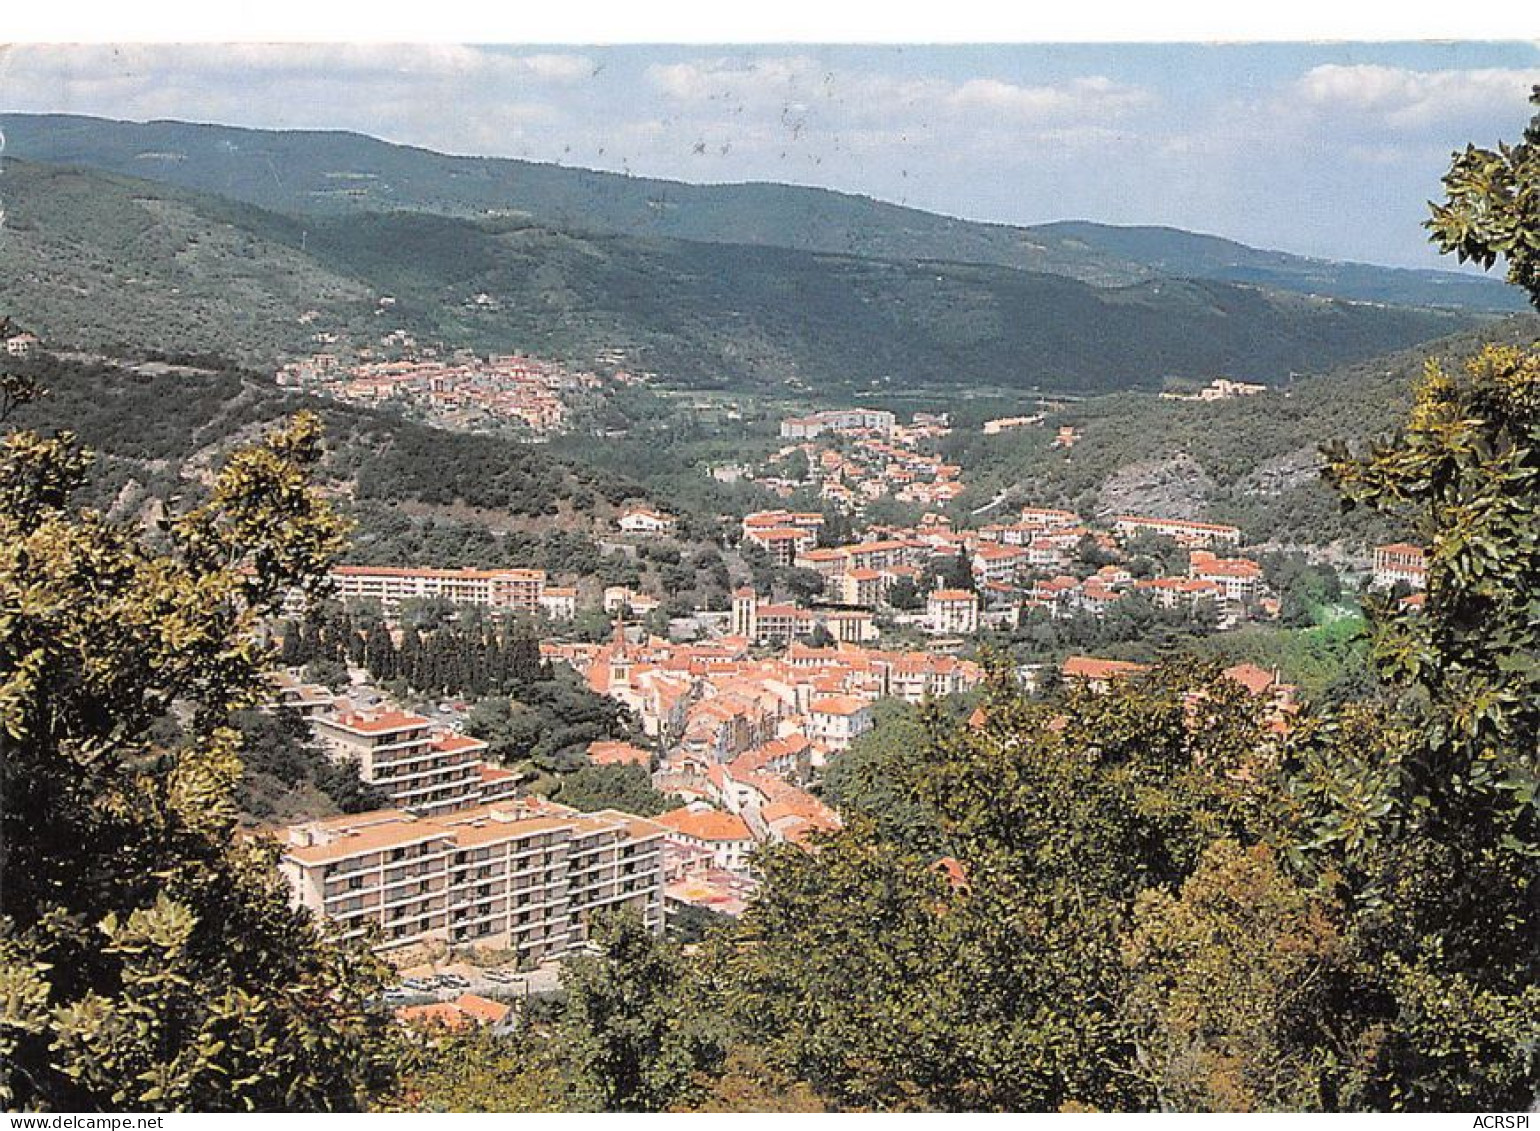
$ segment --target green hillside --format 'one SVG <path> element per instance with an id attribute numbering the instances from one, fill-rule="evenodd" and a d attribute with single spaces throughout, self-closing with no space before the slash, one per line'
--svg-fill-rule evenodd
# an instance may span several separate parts
<path id="1" fill-rule="evenodd" d="M 757 244 L 884 258 L 951 258 L 1064 274 L 1094 282 L 1119 286 L 1148 276 L 1139 266 L 1039 237 L 1023 229 L 962 221 L 849 194 L 774 184 L 693 185 L 518 160 L 451 156 L 341 131 L 271 131 L 170 121 L 135 123 L 77 116 L 10 114 L 2 118 L 9 154 L 29 161 L 82 165 L 222 195 L 286 213 L 349 213 L 372 210 L 412 210 L 464 216 L 519 215 L 553 227 L 618 234 Z"/>
<path id="2" fill-rule="evenodd" d="M 196 497 L 206 484 L 206 474 L 224 452 L 302 408 L 318 412 L 326 428 L 327 456 L 323 469 L 327 490 L 376 517 L 391 512 L 469 516 L 504 529 L 564 525 L 575 530 L 608 519 L 623 500 L 645 497 L 645 490 L 620 476 L 553 455 L 544 448 L 488 436 L 451 433 L 410 422 L 387 413 L 287 393 L 262 376 L 230 367 L 44 357 L 30 362 L 9 361 L 10 368 L 36 376 L 48 395 L 16 413 L 20 425 L 73 431 L 99 457 L 90 501 L 117 517 L 132 518 L 156 500 Z M 356 542 L 367 547 L 371 530 L 368 522 Z"/>
<path id="3" fill-rule="evenodd" d="M 0 163 L 6 211 L 5 238 L 0 241 L 0 309 L 50 341 L 96 347 L 131 346 L 197 351 L 212 350 L 255 363 L 306 346 L 312 335 L 298 320 L 308 309 L 325 309 L 333 323 L 368 331 L 375 302 L 366 283 L 334 272 L 296 248 L 303 238 L 299 224 L 249 206 L 97 172 L 30 165 L 8 160 Z"/>
<path id="4" fill-rule="evenodd" d="M 1238 523 L 1254 540 L 1323 545 L 1340 538 L 1352 544 L 1398 535 L 1376 515 L 1360 510 L 1343 514 L 1334 493 L 1320 479 L 1321 445 L 1332 440 L 1360 444 L 1388 432 L 1410 405 L 1412 388 L 1430 358 L 1453 370 L 1489 343 L 1530 346 L 1540 340 L 1540 316 L 1523 315 L 1396 353 L 1344 366 L 1261 395 L 1207 403 L 1166 400 L 1135 392 L 1081 401 L 1052 416 L 1047 427 L 984 437 L 976 426 L 959 428 L 945 445 L 948 456 L 962 465 L 971 489 L 961 508 L 980 506 L 1002 490 L 1009 490 L 1008 504 L 1068 505 L 1090 514 L 1136 509 L 1169 515 Z M 1069 453 L 1051 445 L 1057 424 L 1074 425 L 1080 438 Z"/>
<path id="5" fill-rule="evenodd" d="M 1520 298 L 1496 280 L 1443 271 L 1410 271 L 1305 258 L 1172 229 L 1112 227 L 1079 222 L 1020 227 L 955 219 L 849 194 L 777 184 L 694 185 L 516 160 L 450 156 L 345 132 L 269 131 L 168 121 L 134 123 L 76 116 L 12 114 L 3 117 L 8 152 L 25 160 L 92 167 L 220 195 L 290 214 L 326 214 L 410 210 L 460 216 L 517 215 L 550 227 L 602 233 L 755 245 L 893 260 L 952 260 L 1062 275 L 1099 286 L 1124 286 L 1165 275 L 1256 284 L 1283 290 L 1394 304 L 1445 306 L 1504 312 L 1522 309 Z"/>
<path id="6" fill-rule="evenodd" d="M 674 382 L 707 387 L 753 387 L 788 381 L 819 394 L 881 389 L 1036 386 L 1079 393 L 1158 387 L 1169 377 L 1206 379 L 1218 374 L 1272 381 L 1405 347 L 1470 325 L 1471 315 L 1339 302 L 1216 282 L 1163 280 L 1103 290 L 1068 278 L 976 264 L 895 262 L 773 248 L 569 233 L 510 219 L 473 221 L 423 213 L 363 213 L 296 220 L 220 198 L 108 174 L 5 161 L 9 239 L 0 243 L 0 309 L 54 342 L 220 352 L 257 364 L 314 350 L 317 331 L 369 345 L 397 327 L 448 344 L 585 359 L 612 348 Z M 386 314 L 375 309 L 381 294 L 398 300 Z M 474 306 L 477 294 L 491 295 L 495 306 Z"/>
<path id="7" fill-rule="evenodd" d="M 1371 302 L 1517 312 L 1529 309 L 1522 293 L 1493 277 L 1436 269 L 1402 269 L 1312 258 L 1253 248 L 1228 239 L 1166 227 L 1105 225 L 1086 222 L 1059 222 L 1031 229 L 1084 248 L 1088 255 L 1111 256 L 1138 263 L 1158 275 L 1247 283 L 1266 287 Z"/>

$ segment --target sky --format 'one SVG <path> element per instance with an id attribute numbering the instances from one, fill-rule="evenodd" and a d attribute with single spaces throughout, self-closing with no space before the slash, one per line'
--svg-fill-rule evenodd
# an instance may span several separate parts
<path id="1" fill-rule="evenodd" d="M 0 112 L 66 112 L 132 119 L 171 118 L 269 128 L 346 129 L 445 152 L 512 157 L 694 182 L 773 181 L 838 189 L 963 218 L 1023 225 L 1065 219 L 1176 226 L 1302 254 L 1402 266 L 1455 266 L 1435 255 L 1421 227 L 1453 149 L 1518 138 L 1531 113 L 1526 97 L 1540 79 L 1540 44 L 1528 41 L 1388 44 L 861 46 L 515 46 L 354 44 L 14 45 L 0 49 Z"/>

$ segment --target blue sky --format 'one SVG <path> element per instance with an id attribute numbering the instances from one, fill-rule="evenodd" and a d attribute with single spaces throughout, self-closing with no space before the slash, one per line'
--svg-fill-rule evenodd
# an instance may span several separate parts
<path id="1" fill-rule="evenodd" d="M 1449 265 L 1427 247 L 1420 225 L 1453 148 L 1518 136 L 1529 116 L 1527 91 L 1540 80 L 1540 47 L 1533 43 L 1445 44 L 1188 46 L 1095 44 L 954 47 L 682 46 L 507 47 L 355 45 L 11 46 L 0 57 L 0 109 L 186 119 L 275 128 L 342 128 L 445 151 L 516 157 L 698 182 L 766 180 L 830 187 L 967 218 L 1022 224 L 1064 219 L 1174 225 L 1304 254 L 1413 266 Z"/>

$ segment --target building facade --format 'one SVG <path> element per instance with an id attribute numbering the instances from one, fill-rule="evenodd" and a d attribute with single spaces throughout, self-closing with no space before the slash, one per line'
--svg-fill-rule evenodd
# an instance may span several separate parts
<path id="1" fill-rule="evenodd" d="M 377 950 L 385 952 L 428 942 L 508 948 L 529 964 L 561 957 L 584 943 L 593 913 L 612 908 L 634 909 L 657 934 L 663 929 L 663 826 L 613 810 L 586 814 L 544 801 L 521 798 L 435 818 L 419 818 L 400 810 L 380 810 L 285 828 L 279 869 L 291 888 L 294 902 L 331 921 L 345 938 L 361 938 L 374 929 Z"/>
<path id="2" fill-rule="evenodd" d="M 534 614 L 540 612 L 546 577 L 544 570 L 522 569 L 496 570 L 450 569 L 362 566 L 338 566 L 330 573 L 340 599 L 370 599 L 378 601 L 387 614 L 393 613 L 404 600 L 439 598 L 461 603 Z"/>
<path id="3" fill-rule="evenodd" d="M 1373 583 L 1376 587 L 1390 588 L 1399 582 L 1404 582 L 1414 589 L 1421 590 L 1427 586 L 1427 565 L 1425 552 L 1421 547 L 1407 543 L 1396 543 L 1376 547 L 1374 552 Z"/>

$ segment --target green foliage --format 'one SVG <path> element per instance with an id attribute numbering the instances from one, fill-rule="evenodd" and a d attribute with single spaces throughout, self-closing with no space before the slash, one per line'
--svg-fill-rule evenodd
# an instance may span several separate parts
<path id="1" fill-rule="evenodd" d="M 874 728 L 854 741 L 848 750 L 833 757 L 822 778 L 823 798 L 845 816 L 861 816 L 873 822 L 881 838 L 912 851 L 940 855 L 943 845 L 938 819 L 925 805 L 912 797 L 909 788 L 923 770 L 927 751 L 927 735 L 920 709 L 897 701 L 881 700 L 876 704 Z"/>
<path id="2" fill-rule="evenodd" d="M 1532 302 L 1540 307 L 1540 150 L 1540 112 L 1536 114 L 1525 131 L 1523 141 L 1515 145 L 1500 143 L 1496 151 L 1469 145 L 1456 159 L 1443 181 L 1448 197 L 1442 205 L 1432 205 L 1432 216 L 1426 224 L 1443 253 L 1455 252 L 1461 262 L 1474 261 L 1489 271 L 1500 258 L 1506 262 L 1508 281 L 1528 293 Z M 1540 86 L 1535 87 L 1530 101 L 1540 110 Z"/>
<path id="3" fill-rule="evenodd" d="M 1302 553 L 1262 555 L 1260 559 L 1265 583 L 1280 598 L 1280 622 L 1291 627 L 1307 627 L 1315 624 L 1324 612 L 1340 603 L 1342 595 L 1340 579 L 1334 569 L 1328 565 L 1313 563 Z"/>
<path id="4" fill-rule="evenodd" d="M 1364 618 L 1347 614 L 1308 628 L 1289 629 L 1268 625 L 1247 625 L 1206 638 L 1201 645 L 1201 653 L 1229 664 L 1248 662 L 1279 673 L 1284 680 L 1297 686 L 1304 698 L 1316 703 L 1324 697 L 1341 699 L 1344 692 L 1351 691 L 1350 699 L 1372 698 L 1376 679 L 1369 665 L 1370 653 Z"/>
<path id="5" fill-rule="evenodd" d="M 1373 643 L 1375 668 L 1397 696 L 1385 727 L 1396 739 L 1365 747 L 1328 730 L 1300 779 L 1317 815 L 1313 847 L 1343 875 L 1357 912 L 1349 935 L 1361 984 L 1354 1021 L 1377 1040 L 1374 1059 L 1345 1085 L 1372 1106 L 1420 1109 L 1521 1106 L 1532 1098 L 1537 1071 L 1535 1018 L 1540 1015 L 1540 955 L 1529 941 L 1540 934 L 1540 907 L 1533 890 L 1540 854 L 1540 509 L 1540 352 L 1492 348 L 1454 377 L 1430 364 L 1404 433 L 1356 458 L 1335 450 L 1330 473 L 1348 501 L 1391 513 L 1411 527 L 1428 552 L 1428 598 L 1420 613 L 1385 605 L 1374 610 Z"/>
<path id="6" fill-rule="evenodd" d="M 586 762 L 581 753 L 592 741 L 627 737 L 626 710 L 612 699 L 594 693 L 569 669 L 561 668 L 550 673 L 550 677 L 516 688 L 512 696 L 493 696 L 475 703 L 466 720 L 467 732 L 488 742 L 491 757 L 510 765 L 528 762 L 543 771 L 567 773 L 581 769 Z"/>
<path id="7" fill-rule="evenodd" d="M 1208 838 L 1227 835 L 1252 843 L 1270 826 L 1266 800 L 1274 794 L 1262 723 L 1246 693 L 1206 669 L 1178 669 L 1144 682 L 1124 682 L 1104 696 L 1074 690 L 1057 709 L 1027 703 L 999 676 L 986 703 L 987 725 L 974 731 L 932 709 L 915 754 L 888 762 L 892 792 L 921 804 L 966 874 L 967 889 L 951 890 L 935 868 L 936 848 L 915 849 L 862 814 L 811 855 L 786 847 L 761 857 L 765 886 L 744 920 L 741 948 L 729 958 L 725 1006 L 745 1039 L 834 1102 L 858 1107 L 1041 1110 L 1070 1105 L 1144 1107 L 1156 1094 L 1135 1062 L 1135 1031 L 1122 1006 L 1130 978 L 1118 950 L 1142 890 L 1179 883 L 1195 869 Z M 1193 705 L 1185 693 L 1197 685 L 1205 696 Z"/>
<path id="8" fill-rule="evenodd" d="M 349 761 L 333 761 L 317 748 L 305 719 L 289 707 L 270 711 L 240 711 L 231 720 L 240 733 L 243 769 L 237 797 L 242 816 L 258 822 L 291 821 L 298 818 L 367 811 L 388 806 L 389 798 L 361 780 L 356 765 Z"/>
<path id="9" fill-rule="evenodd" d="M 255 626 L 293 586 L 315 586 L 342 543 L 343 525 L 306 483 L 320 455 L 318 422 L 305 415 L 230 458 L 205 501 L 165 524 L 162 549 L 151 549 L 132 530 L 70 505 L 90 462 L 69 436 L 12 430 L 0 450 L 0 721 L 5 733 L 0 937 L 7 1005 L 0 1023 L 3 1102 L 15 1110 L 351 1108 L 390 1075 L 380 1020 L 365 1005 L 380 976 L 367 954 L 329 942 L 308 917 L 291 910 L 272 847 L 236 838 L 241 735 L 227 724 L 231 711 L 256 704 L 267 692 Z M 151 748 L 151 729 L 175 703 L 189 707 L 185 742 L 172 751 Z"/>
<path id="10" fill-rule="evenodd" d="M 654 816 L 676 807 L 676 802 L 652 787 L 650 774 L 644 766 L 628 765 L 589 765 L 563 776 L 555 800 L 586 812 L 604 809 L 614 809 L 644 817 Z"/>
<path id="11" fill-rule="evenodd" d="M 1318 1110 L 1333 1105 L 1323 1090 L 1335 968 L 1341 956 L 1333 906 L 1289 878 L 1267 844 L 1244 849 L 1230 841 L 1215 841 L 1177 895 L 1158 888 L 1143 893 L 1136 906 L 1134 927 L 1124 943 L 1123 957 L 1133 976 L 1125 1009 L 1134 1027 L 1138 1068 L 1153 1085 L 1159 1108 L 1192 1111 Z"/>
<path id="12" fill-rule="evenodd" d="M 465 1030 L 434 1030 L 414 1042 L 407 1051 L 400 1075 L 403 1085 L 398 1092 L 376 1100 L 376 1110 L 419 1112 L 546 1112 L 566 1110 L 567 1100 L 558 1052 L 548 1034 L 526 1027 L 512 1033 L 497 1033 L 475 1025 Z"/>
<path id="13" fill-rule="evenodd" d="M 676 947 L 656 937 L 632 911 L 598 917 L 591 926 L 590 937 L 599 954 L 566 960 L 562 978 L 567 997 L 557 1033 L 569 1074 L 572 1102 L 577 1110 L 621 1112 L 661 1111 L 688 1100 L 699 1086 L 699 1072 L 710 1067 L 720 1053 L 684 997 L 684 962 Z"/>

